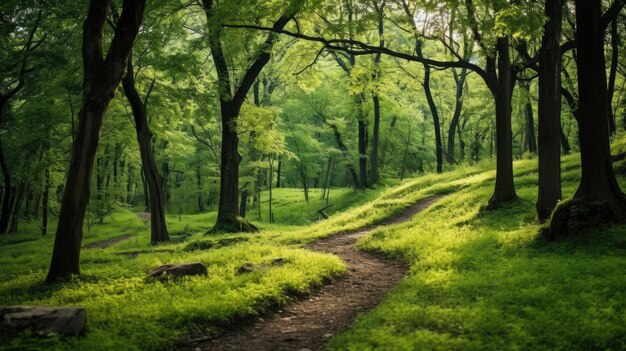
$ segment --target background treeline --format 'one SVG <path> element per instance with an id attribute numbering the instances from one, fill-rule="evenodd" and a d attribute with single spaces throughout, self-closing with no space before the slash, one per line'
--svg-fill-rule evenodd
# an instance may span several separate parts
<path id="1" fill-rule="evenodd" d="M 151 211 L 152 242 L 168 241 L 165 212 L 186 213 L 218 209 L 215 231 L 255 231 L 257 227 L 244 218 L 261 204 L 261 191 L 268 190 L 271 222 L 272 187 L 299 187 L 308 203 L 310 188 L 354 187 L 362 190 L 387 181 L 495 158 L 496 182 L 488 209 L 516 199 L 512 160 L 539 153 L 539 193 L 537 207 L 539 220 L 547 220 L 561 197 L 559 154 L 582 149 L 582 183 L 574 199 L 587 203 L 603 200 L 609 213 L 619 219 L 626 208 L 626 199 L 616 183 L 610 160 L 609 137 L 624 128 L 623 86 L 626 81 L 620 60 L 624 22 L 620 14 L 625 1 L 601 2 L 470 0 L 460 1 L 360 0 L 317 1 L 121 1 L 93 0 L 86 6 L 68 2 L 4 1 L 0 13 L 2 35 L 0 164 L 3 176 L 0 232 L 16 231 L 20 218 L 38 218 L 45 236 L 49 214 L 59 216 L 50 280 L 63 273 L 78 273 L 80 244 L 84 227 L 100 221 L 117 206 L 132 206 Z"/>

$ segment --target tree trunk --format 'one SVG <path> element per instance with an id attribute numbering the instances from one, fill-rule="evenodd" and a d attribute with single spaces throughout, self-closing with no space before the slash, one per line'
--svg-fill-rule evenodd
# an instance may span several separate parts
<path id="1" fill-rule="evenodd" d="M 269 190 L 269 202 L 268 206 L 269 210 L 269 217 L 270 223 L 274 223 L 274 216 L 272 206 L 273 198 L 273 194 L 272 190 L 273 186 L 273 161 L 272 156 L 270 156 L 269 169 L 269 178 L 268 182 Z"/>
<path id="2" fill-rule="evenodd" d="M 359 163 L 359 180 L 360 178 L 359 186 L 362 190 L 368 187 L 367 159 L 367 128 L 363 108 L 363 96 L 359 95 L 356 99 L 358 126 L 358 141 Z"/>
<path id="3" fill-rule="evenodd" d="M 437 173 L 443 173 L 443 153 L 442 140 L 439 116 L 430 87 L 430 78 L 431 70 L 429 65 L 424 64 L 424 77 L 423 86 L 424 90 L 432 117 L 434 126 L 436 151 Z M 417 57 L 423 58 L 422 49 L 423 42 L 419 41 L 416 44 L 416 49 Z"/>
<path id="4" fill-rule="evenodd" d="M 142 20 L 146 0 L 124 0 L 122 13 L 107 53 L 103 60 L 103 29 L 109 7 L 109 0 L 91 0 L 83 28 L 83 60 L 84 70 L 82 107 L 80 111 L 77 134 L 72 150 L 71 161 L 67 175 L 67 183 L 62 200 L 50 269 L 46 281 L 51 282 L 66 274 L 79 274 L 80 249 L 83 232 L 82 228 L 90 193 L 90 187 L 94 161 L 98 146 L 102 126 L 108 106 L 123 76 L 127 61 Z"/>
<path id="5" fill-rule="evenodd" d="M 488 208 L 496 208 L 499 204 L 517 199 L 517 196 L 515 191 L 512 158 L 512 142 L 511 121 L 512 71 L 509 50 L 509 41 L 508 37 L 498 37 L 496 47 L 498 55 L 497 65 L 498 69 L 497 89 L 495 93 L 496 111 L 496 176 L 494 192 L 488 204 Z"/>
<path id="6" fill-rule="evenodd" d="M 534 119 L 532 106 L 531 102 L 530 91 L 530 82 L 523 82 L 518 85 L 524 90 L 524 94 L 526 95 L 524 103 L 525 127 L 525 132 L 526 142 L 528 146 L 528 151 L 532 153 L 537 153 L 537 141 L 535 136 Z M 541 93 L 540 98 L 541 100 Z"/>
<path id="7" fill-rule="evenodd" d="M 611 22 L 611 46 L 612 50 L 611 57 L 611 62 L 609 78 L 608 84 L 607 101 L 608 106 L 607 109 L 607 116 L 609 124 L 609 131 L 611 135 L 615 134 L 616 130 L 616 126 L 615 117 L 613 111 L 613 104 L 612 104 L 614 95 L 616 78 L 617 73 L 617 69 L 619 62 L 619 47 L 620 43 L 618 31 L 617 18 Z"/>
<path id="8" fill-rule="evenodd" d="M 580 230 L 596 227 L 602 223 L 626 221 L 626 199 L 616 180 L 611 160 L 607 108 L 608 100 L 605 65 L 603 31 L 601 20 L 601 0 L 576 0 L 576 38 L 578 58 L 577 64 L 579 101 L 579 124 L 582 178 L 573 200 L 557 208 L 552 217 L 548 238 L 553 240 L 569 235 L 575 234 Z"/>
<path id="9" fill-rule="evenodd" d="M 2 208 L 2 212 L 0 216 L 0 233 L 4 234 L 7 232 L 9 225 L 11 210 L 12 206 L 11 205 L 13 195 L 12 186 L 12 180 L 9 169 L 4 156 L 4 152 L 2 148 L 1 141 L 0 144 L 0 169 L 1 169 L 4 181 L 3 197 Z"/>
<path id="10" fill-rule="evenodd" d="M 241 192 L 241 197 L 239 211 L 241 217 L 244 218 L 246 217 L 247 206 L 248 196 L 248 191 L 249 190 L 245 189 Z"/>
<path id="11" fill-rule="evenodd" d="M 18 230 L 18 226 L 22 204 L 23 197 L 26 190 L 26 186 L 25 182 L 22 182 L 19 187 L 17 194 L 15 198 L 11 219 L 11 223 L 9 233 L 16 233 Z"/>
<path id="12" fill-rule="evenodd" d="M 463 106 L 463 91 L 467 75 L 467 68 L 462 68 L 460 75 L 453 71 L 454 77 L 456 84 L 456 93 L 455 108 L 450 124 L 448 131 L 448 139 L 446 159 L 449 164 L 455 163 L 454 157 L 455 155 L 455 136 L 458 129 L 459 137 L 461 137 L 461 131 L 458 127 L 459 122 Z"/>
<path id="13" fill-rule="evenodd" d="M 295 1 L 294 6 L 289 6 L 285 13 L 272 25 L 272 31 L 268 35 L 261 50 L 257 54 L 251 65 L 246 69 L 238 88 L 233 90 L 230 70 L 223 50 L 221 21 L 215 8 L 213 0 L 202 0 L 208 24 L 212 27 L 208 34 L 209 46 L 218 78 L 218 85 L 222 127 L 220 191 L 217 220 L 212 231 L 217 232 L 246 232 L 257 231 L 258 228 L 240 217 L 238 211 L 238 202 L 239 166 L 241 159 L 238 149 L 237 118 L 245 99 L 257 78 L 271 57 L 271 49 L 277 40 L 278 36 L 275 32 L 283 29 L 298 9 L 301 3 Z"/>
<path id="14" fill-rule="evenodd" d="M 146 106 L 152 89 L 154 85 L 153 81 L 144 100 L 141 99 L 135 85 L 135 75 L 132 60 L 132 52 L 127 63 L 127 71 L 122 81 L 122 86 L 126 97 L 131 107 L 135 124 L 136 135 L 139 146 L 143 172 L 145 177 L 148 193 L 150 213 L 151 235 L 151 243 L 155 243 L 169 241 L 169 235 L 166 222 L 165 213 L 165 196 L 163 190 L 163 179 L 159 173 L 152 149 L 152 145 L 153 135 L 148 122 Z"/>
<path id="15" fill-rule="evenodd" d="M 373 102 L 374 114 L 371 155 L 370 158 L 370 184 L 376 183 L 378 179 L 378 165 L 379 141 L 381 112 L 380 111 L 380 101 L 379 97 L 377 93 L 375 93 L 372 98 Z"/>
<path id="16" fill-rule="evenodd" d="M 277 171 L 276 188 L 280 188 L 281 186 L 281 180 L 282 162 L 282 158 L 280 155 L 278 159 Z"/>
<path id="17" fill-rule="evenodd" d="M 49 200 L 50 178 L 50 173 L 49 168 L 46 168 L 44 175 L 44 187 L 42 199 L 42 218 L 41 231 L 42 237 L 47 236 L 48 230 L 48 224 L 49 204 Z"/>
<path id="18" fill-rule="evenodd" d="M 538 135 L 539 147 L 538 160 L 539 164 L 538 173 L 538 199 L 536 205 L 538 218 L 542 223 L 549 218 L 557 203 L 562 198 L 561 189 L 561 162 L 560 158 L 561 136 L 562 131 L 561 126 L 561 51 L 560 46 L 562 15 L 562 0 L 547 0 L 545 6 L 545 14 L 549 19 L 544 28 L 544 33 L 540 55 L 538 118 Z"/>
<path id="19" fill-rule="evenodd" d="M 571 147 L 569 143 L 568 139 L 563 130 L 563 128 L 561 124 L 560 126 L 560 137 L 561 145 L 563 150 L 563 154 L 566 155 L 570 154 L 571 150 Z"/>

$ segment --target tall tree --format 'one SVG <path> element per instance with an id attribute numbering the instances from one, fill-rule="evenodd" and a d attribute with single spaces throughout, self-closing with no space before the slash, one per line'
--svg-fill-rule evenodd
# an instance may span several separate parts
<path id="1" fill-rule="evenodd" d="M 124 0 L 121 14 L 108 50 L 105 57 L 103 47 L 103 30 L 110 4 L 110 0 L 90 0 L 88 13 L 83 26 L 83 94 L 78 126 L 72 150 L 72 154 L 60 211 L 50 269 L 46 280 L 51 283 L 63 275 L 80 273 L 80 249 L 83 231 L 83 223 L 90 194 L 90 186 L 94 161 L 100 138 L 100 133 L 108 106 L 124 74 L 129 56 L 142 21 L 146 0 Z"/>
<path id="2" fill-rule="evenodd" d="M 601 11 L 602 0 L 576 0 L 576 32 L 579 105 L 579 128 L 582 176 L 580 184 L 572 200 L 555 209 L 550 225 L 549 239 L 554 239 L 573 234 L 572 225 L 592 226 L 608 222 L 626 222 L 626 197 L 617 183 L 611 160 L 607 103 L 608 99 L 604 47 L 604 31 L 606 27 L 606 14 L 603 18 Z M 618 4 L 617 13 L 624 7 L 625 1 L 618 0 L 614 4 Z"/>
<path id="3" fill-rule="evenodd" d="M 301 0 L 292 1 L 278 20 L 274 22 L 272 28 L 273 32 L 268 33 L 264 43 L 255 54 L 254 60 L 244 71 L 243 77 L 239 85 L 235 87 L 223 47 L 222 39 L 223 27 L 223 13 L 219 13 L 217 4 L 212 0 L 202 0 L 203 6 L 209 26 L 208 40 L 213 62 L 217 72 L 222 128 L 220 183 L 220 191 L 217 220 L 212 231 L 236 232 L 241 231 L 256 231 L 257 229 L 254 225 L 239 216 L 238 196 L 239 190 L 239 165 L 241 161 L 241 156 L 238 150 L 239 140 L 237 129 L 237 118 L 248 93 L 262 70 L 271 58 L 271 50 L 278 39 L 277 31 L 281 31 L 293 17 L 301 5 Z"/>
<path id="4" fill-rule="evenodd" d="M 133 67 L 132 52 L 128 59 L 126 74 L 122 80 L 122 84 L 125 95 L 131 107 L 140 151 L 142 166 L 142 170 L 146 180 L 149 200 L 151 231 L 151 243 L 169 241 L 169 236 L 165 216 L 165 197 L 163 189 L 163 177 L 159 174 L 152 147 L 153 139 L 153 134 L 150 128 L 147 115 L 147 107 L 152 90 L 157 79 L 153 79 L 143 99 L 140 96 L 137 90 L 135 80 L 135 71 Z"/>
<path id="5" fill-rule="evenodd" d="M 8 32 L 3 30 L 1 34 L 6 35 L 6 43 L 1 42 L 3 46 L 0 68 L 0 127 L 4 128 L 7 124 L 9 106 L 12 100 L 25 87 L 26 77 L 33 70 L 31 59 L 34 51 L 42 44 L 43 40 L 37 40 L 35 36 L 41 24 L 43 16 L 41 10 L 33 16 L 21 15 L 27 11 L 18 6 L 17 15 L 4 17 L 2 22 L 9 28 Z M 11 171 L 6 160 L 4 150 L 0 144 L 0 168 L 4 182 L 2 205 L 2 211 L 0 215 L 0 233 L 7 233 L 15 200 L 15 189 L 12 183 Z"/>
<path id="6" fill-rule="evenodd" d="M 539 86 L 538 117 L 538 196 L 536 207 L 539 220 L 543 222 L 549 218 L 557 203 L 561 198 L 561 167 L 560 163 L 561 131 L 561 50 L 560 45 L 562 21 L 562 0 L 547 0 L 545 4 L 545 14 L 548 19 L 544 27 L 544 32 L 539 60 Z"/>

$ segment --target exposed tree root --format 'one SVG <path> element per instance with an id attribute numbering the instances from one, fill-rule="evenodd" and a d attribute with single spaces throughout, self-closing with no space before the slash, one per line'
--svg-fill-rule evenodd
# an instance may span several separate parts
<path id="1" fill-rule="evenodd" d="M 248 221 L 244 218 L 239 216 L 234 216 L 227 219 L 218 220 L 218 221 L 213 228 L 209 230 L 206 234 L 223 233 L 251 233 L 258 232 L 260 228 Z"/>
<path id="2" fill-rule="evenodd" d="M 611 224 L 626 223 L 626 205 L 617 199 L 599 195 L 592 198 L 578 198 L 565 201 L 559 204 L 553 213 L 550 221 L 550 225 L 544 232 L 545 238 L 549 241 L 554 241 L 573 236 L 583 234 L 588 230 L 603 225 Z"/>

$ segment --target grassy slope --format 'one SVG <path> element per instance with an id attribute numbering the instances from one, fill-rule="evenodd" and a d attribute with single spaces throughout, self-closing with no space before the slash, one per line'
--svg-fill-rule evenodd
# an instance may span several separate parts
<path id="1" fill-rule="evenodd" d="M 478 210 L 492 192 L 492 177 L 485 178 L 486 173 L 467 180 L 468 187 L 443 199 L 426 211 L 418 215 L 408 224 L 375 232 L 358 243 L 362 249 L 380 251 L 403 258 L 411 263 L 411 273 L 378 308 L 359 319 L 350 330 L 331 340 L 330 349 L 343 350 L 626 350 L 626 226 L 596 229 L 588 235 L 562 243 L 544 243 L 539 237 L 540 226 L 533 220 L 537 178 L 534 172 L 535 161 L 516 162 L 516 183 L 520 200 L 492 212 L 482 213 Z M 572 196 L 579 181 L 578 154 L 563 159 L 564 197 Z M 626 190 L 626 177 L 620 176 L 621 187 Z"/>
<path id="2" fill-rule="evenodd" d="M 357 195 L 353 191 L 339 189 L 330 194 L 334 212 L 342 209 L 347 211 L 307 227 L 295 227 L 291 225 L 260 223 L 267 230 L 258 235 L 203 235 L 213 222 L 215 213 L 167 217 L 174 239 L 172 243 L 149 246 L 149 227 L 129 210 L 119 210 L 102 225 L 95 226 L 82 242 L 87 244 L 127 234 L 133 235 L 130 240 L 118 243 L 106 249 L 82 249 L 82 275 L 62 283 L 51 285 L 42 284 L 49 262 L 53 240 L 51 236 L 40 238 L 36 224 L 24 223 L 19 234 L 0 236 L 0 305 L 30 304 L 39 305 L 79 305 L 88 308 L 88 331 L 83 337 L 62 340 L 31 338 L 25 335 L 7 342 L 0 340 L 0 349 L 45 349 L 107 350 L 112 349 L 139 350 L 168 348 L 187 336 L 200 326 L 211 326 L 209 332 L 216 333 L 242 318 L 251 318 L 270 306 L 285 303 L 292 295 L 306 293 L 326 280 L 345 271 L 343 263 L 335 256 L 315 253 L 300 248 L 302 243 L 343 230 L 342 224 L 350 222 L 349 227 L 359 227 L 381 219 L 406 206 L 405 201 L 378 209 L 371 203 L 359 205 L 377 197 L 384 189 L 371 190 Z M 208 265 L 209 277 L 187 279 L 177 282 L 163 283 L 144 280 L 145 272 L 160 263 L 200 261 Z M 301 218 L 310 218 L 300 190 L 281 189 L 276 195 L 276 222 L 291 223 L 288 214 L 303 211 Z M 245 262 L 266 263 L 278 257 L 286 258 L 288 264 L 242 276 L 235 275 L 236 269 Z M 315 209 L 322 203 L 313 191 L 310 208 Z M 213 248 L 202 250 L 188 249 L 208 244 Z M 291 203 L 279 199 L 280 195 L 289 198 Z"/>

